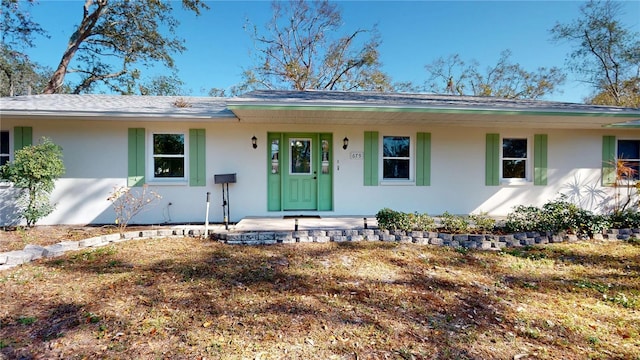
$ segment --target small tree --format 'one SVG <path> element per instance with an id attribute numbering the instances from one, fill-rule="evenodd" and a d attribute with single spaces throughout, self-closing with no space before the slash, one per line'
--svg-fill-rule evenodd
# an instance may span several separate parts
<path id="1" fill-rule="evenodd" d="M 52 212 L 56 206 L 50 203 L 49 197 L 55 186 L 55 180 L 65 173 L 65 169 L 62 159 L 62 148 L 52 142 L 47 138 L 42 138 L 39 144 L 25 147 L 15 152 L 15 160 L 6 164 L 0 168 L 0 173 L 2 177 L 14 183 L 16 187 L 24 189 L 20 192 L 18 203 L 24 204 L 21 208 L 21 216 L 25 218 L 28 227 L 32 227 L 38 220 Z"/>
<path id="2" fill-rule="evenodd" d="M 146 184 L 138 191 L 134 191 L 130 188 L 126 187 L 115 187 L 112 193 L 107 199 L 108 201 L 112 202 L 113 208 L 116 214 L 115 222 L 118 227 L 120 235 L 123 236 L 124 232 L 130 221 L 133 217 L 145 210 L 153 203 L 161 198 L 161 196 L 151 190 L 149 190 Z"/>

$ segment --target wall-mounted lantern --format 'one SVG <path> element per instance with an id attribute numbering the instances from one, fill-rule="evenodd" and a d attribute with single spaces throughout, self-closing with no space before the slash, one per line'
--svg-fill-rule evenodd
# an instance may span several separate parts
<path id="1" fill-rule="evenodd" d="M 343 140 L 343 149 L 346 150 L 348 148 L 349 140 L 346 136 Z"/>
<path id="2" fill-rule="evenodd" d="M 257 139 L 255 135 L 251 138 L 251 141 L 253 149 L 256 149 L 257 147 Z"/>

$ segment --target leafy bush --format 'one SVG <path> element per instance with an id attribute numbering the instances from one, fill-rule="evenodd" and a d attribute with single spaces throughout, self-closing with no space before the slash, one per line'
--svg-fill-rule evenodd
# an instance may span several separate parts
<path id="1" fill-rule="evenodd" d="M 578 215 L 578 219 L 577 221 L 579 232 L 587 235 L 591 237 L 595 234 L 601 234 L 608 229 L 612 228 L 611 217 L 607 215 L 602 215 L 594 214 L 588 211 L 581 209 Z"/>
<path id="2" fill-rule="evenodd" d="M 640 228 L 640 212 L 632 210 L 627 210 L 619 212 L 614 212 L 610 217 L 611 228 Z"/>
<path id="3" fill-rule="evenodd" d="M 505 222 L 505 231 L 513 233 L 529 231 L 534 231 L 541 228 L 543 223 L 543 214 L 541 209 L 533 206 L 528 206 L 520 205 L 515 208 L 513 212 L 509 213 Z"/>
<path id="4" fill-rule="evenodd" d="M 534 230 L 547 231 L 551 231 L 555 233 L 562 231 L 570 232 L 575 234 L 579 233 L 578 219 L 580 218 L 580 213 L 586 211 L 581 209 L 576 205 L 565 200 L 566 196 L 562 194 L 559 199 L 548 202 L 542 206 L 542 219 L 541 228 Z"/>
<path id="5" fill-rule="evenodd" d="M 376 215 L 379 228 L 385 230 L 404 230 L 402 231 L 422 230 L 427 231 L 435 228 L 435 220 L 426 214 L 412 213 L 407 213 L 395 211 L 388 208 L 382 208 Z"/>
<path id="6" fill-rule="evenodd" d="M 453 215 L 447 212 L 444 212 L 441 217 L 442 224 L 442 228 L 445 232 L 457 234 L 468 233 L 470 228 L 470 223 L 468 217 L 464 216 Z"/>
<path id="7" fill-rule="evenodd" d="M 411 220 L 412 218 L 412 222 L 414 229 L 412 230 L 423 231 L 428 231 L 432 230 L 436 228 L 435 220 L 430 216 L 425 213 L 421 214 L 415 213 L 410 216 Z"/>
<path id="8" fill-rule="evenodd" d="M 487 213 L 481 213 L 477 214 L 470 214 L 469 219 L 473 225 L 473 231 L 479 233 L 484 233 L 493 231 L 495 228 L 496 220 L 488 216 Z"/>
<path id="9" fill-rule="evenodd" d="M 25 219 L 28 227 L 32 227 L 38 220 L 52 212 L 55 206 L 50 203 L 49 197 L 55 186 L 55 180 L 65 173 L 65 169 L 62 159 L 62 148 L 46 138 L 42 138 L 39 144 L 25 147 L 15 152 L 14 160 L 0 167 L 0 178 L 4 178 L 14 183 L 16 187 L 23 189 L 18 200 L 21 209 L 21 214 Z"/>
<path id="10" fill-rule="evenodd" d="M 631 216 L 614 215 L 610 216 L 604 215 L 597 215 L 587 210 L 582 209 L 576 205 L 565 200 L 565 196 L 561 196 L 559 199 L 551 201 L 545 204 L 540 208 L 532 206 L 517 206 L 513 212 L 508 214 L 504 229 L 508 232 L 517 232 L 534 231 L 558 233 L 564 231 L 576 234 L 584 234 L 590 236 L 597 233 L 601 233 L 607 229 L 612 227 L 616 227 L 616 223 L 632 223 L 634 218 Z M 640 226 L 640 215 L 636 218 Z"/>

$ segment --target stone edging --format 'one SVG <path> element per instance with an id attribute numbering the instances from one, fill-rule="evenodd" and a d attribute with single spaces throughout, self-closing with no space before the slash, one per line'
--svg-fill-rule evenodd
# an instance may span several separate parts
<path id="1" fill-rule="evenodd" d="M 424 244 L 494 251 L 509 247 L 520 247 L 529 245 L 577 241 L 581 240 L 575 235 L 555 235 L 530 232 L 505 235 L 481 234 L 453 234 L 424 231 L 393 231 L 374 229 L 360 229 L 356 230 L 315 230 L 293 231 L 254 231 L 242 232 L 209 230 L 209 235 L 211 239 L 229 244 L 246 245 L 261 245 L 283 243 L 336 242 L 379 241 Z M 78 241 L 66 241 L 47 246 L 26 245 L 24 249 L 0 253 L 0 272 L 37 259 L 63 256 L 66 252 L 90 248 L 95 248 L 129 240 L 181 237 L 199 237 L 204 235 L 204 229 L 182 228 L 173 228 L 125 232 L 122 238 L 119 233 L 98 236 Z M 640 229 L 611 229 L 605 234 L 594 234 L 593 240 L 617 240 L 640 239 Z"/>
<path id="2" fill-rule="evenodd" d="M 12 268 L 19 265 L 41 258 L 52 258 L 64 255 L 68 251 L 73 251 L 87 248 L 100 247 L 115 243 L 131 240 L 137 240 L 159 238 L 165 238 L 191 236 L 195 237 L 203 235 L 203 230 L 184 228 L 174 228 L 170 229 L 160 229 L 125 232 L 122 238 L 119 233 L 115 233 L 93 237 L 78 241 L 66 241 L 47 246 L 32 245 L 28 243 L 23 250 L 17 250 L 8 252 L 0 253 L 0 271 Z"/>
<path id="3" fill-rule="evenodd" d="M 529 245 L 577 241 L 582 240 L 575 235 L 570 234 L 562 235 L 547 234 L 536 232 L 527 232 L 505 235 L 483 234 L 453 234 L 428 231 L 394 231 L 374 229 L 361 229 L 357 230 L 327 230 L 279 231 L 225 232 L 214 232 L 211 238 L 228 244 L 257 245 L 284 243 L 313 242 L 379 241 L 425 244 L 456 247 L 462 247 L 470 249 L 493 250 L 498 251 L 506 247 L 519 247 Z M 627 240 L 631 238 L 640 239 L 640 229 L 611 229 L 605 234 L 594 234 L 593 239 L 598 240 Z"/>

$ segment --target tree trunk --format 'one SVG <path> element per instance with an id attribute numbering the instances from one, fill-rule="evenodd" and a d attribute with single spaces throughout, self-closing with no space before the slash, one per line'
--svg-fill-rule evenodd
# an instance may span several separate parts
<path id="1" fill-rule="evenodd" d="M 91 32 L 100 17 L 107 6 L 108 0 L 96 0 L 98 6 L 96 10 L 89 14 L 89 9 L 94 0 L 86 0 L 84 7 L 84 13 L 82 22 L 74 34 L 72 34 L 67 47 L 57 68 L 48 83 L 43 92 L 45 94 L 52 94 L 59 93 L 63 85 L 65 76 L 67 72 L 69 64 L 73 58 L 77 50 L 84 40 L 91 35 Z"/>

